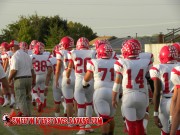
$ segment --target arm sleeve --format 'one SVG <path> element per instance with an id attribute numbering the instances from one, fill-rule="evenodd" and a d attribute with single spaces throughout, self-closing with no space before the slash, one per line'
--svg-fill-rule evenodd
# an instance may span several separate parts
<path id="1" fill-rule="evenodd" d="M 150 77 L 152 80 L 159 79 L 160 79 L 160 75 L 159 70 L 157 66 L 152 66 L 149 72 L 150 73 Z"/>
<path id="2" fill-rule="evenodd" d="M 118 61 L 116 61 L 114 65 L 114 69 L 117 74 L 121 74 L 122 76 L 123 69 L 123 65 Z"/>
<path id="3" fill-rule="evenodd" d="M 89 60 L 87 63 L 87 67 L 86 65 L 87 69 L 87 71 L 94 72 L 95 69 L 94 64 L 92 61 L 93 60 Z"/>
<path id="4" fill-rule="evenodd" d="M 18 60 L 14 57 L 12 57 L 11 62 L 11 68 L 9 69 L 14 70 L 18 70 Z"/>
<path id="5" fill-rule="evenodd" d="M 171 80 L 176 87 L 180 88 L 180 66 L 173 68 L 171 74 Z"/>
<path id="6" fill-rule="evenodd" d="M 57 52 L 56 55 L 57 60 L 59 60 L 63 61 L 63 54 L 62 56 L 61 52 Z"/>

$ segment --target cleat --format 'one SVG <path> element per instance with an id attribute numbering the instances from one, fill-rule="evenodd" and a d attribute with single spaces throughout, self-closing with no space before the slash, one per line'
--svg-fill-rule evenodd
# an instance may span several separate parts
<path id="1" fill-rule="evenodd" d="M 9 101 L 7 100 L 5 100 L 3 105 L 1 106 L 4 107 L 9 104 Z"/>
<path id="2" fill-rule="evenodd" d="M 12 109 L 15 104 L 15 101 L 11 101 L 10 105 L 10 109 L 11 107 Z"/>
<path id="3" fill-rule="evenodd" d="M 78 130 L 80 131 L 75 134 L 84 135 L 86 131 L 84 130 Z"/>
<path id="4" fill-rule="evenodd" d="M 84 127 L 86 128 L 88 129 L 85 129 L 86 132 L 93 133 L 94 131 L 89 124 Z"/>

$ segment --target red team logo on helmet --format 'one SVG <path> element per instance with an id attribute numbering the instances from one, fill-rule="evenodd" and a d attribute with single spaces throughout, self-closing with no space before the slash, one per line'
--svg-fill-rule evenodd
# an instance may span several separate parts
<path id="1" fill-rule="evenodd" d="M 124 58 L 135 57 L 137 57 L 138 56 L 140 52 L 140 48 L 138 44 L 136 42 L 132 42 L 128 40 L 126 41 L 122 44 L 122 47 L 121 52 Z"/>
<path id="2" fill-rule="evenodd" d="M 59 44 L 63 47 L 62 48 L 66 50 L 67 49 L 74 47 L 74 42 L 73 38 L 69 37 L 70 36 L 66 36 L 62 38 Z"/>
<path id="3" fill-rule="evenodd" d="M 84 49 L 89 49 L 89 40 L 87 38 L 83 37 L 79 38 L 77 42 L 76 47 L 77 50 Z"/>
<path id="4" fill-rule="evenodd" d="M 173 46 L 177 49 L 178 53 L 178 58 L 180 58 L 180 43 L 175 43 L 171 45 Z"/>
<path id="5" fill-rule="evenodd" d="M 107 44 L 101 44 L 97 50 L 97 57 L 100 58 L 111 58 L 112 56 L 112 54 L 113 50 L 111 46 Z"/>
<path id="6" fill-rule="evenodd" d="M 168 45 L 170 46 L 166 45 L 162 47 L 159 54 L 159 59 L 162 64 L 177 60 L 178 56 L 178 54 L 177 50 L 174 46 L 170 45 Z"/>

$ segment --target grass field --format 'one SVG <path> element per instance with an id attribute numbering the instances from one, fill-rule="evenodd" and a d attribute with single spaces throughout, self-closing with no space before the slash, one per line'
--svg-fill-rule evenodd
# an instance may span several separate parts
<path id="1" fill-rule="evenodd" d="M 70 131 L 55 129 L 57 128 L 48 127 L 48 126 L 43 128 L 38 126 L 29 126 L 31 125 L 24 126 L 20 126 L 6 127 L 4 126 L 2 121 L 0 121 L 0 135 L 75 135 L 77 131 L 74 131 L 70 130 Z M 54 104 L 52 96 L 52 91 L 50 90 L 48 94 L 47 105 L 47 107 L 45 108 L 43 113 L 39 114 L 38 114 L 36 110 L 32 106 L 32 111 L 33 115 L 38 116 L 36 115 L 45 116 L 54 116 L 54 112 L 53 110 Z M 123 124 L 122 117 L 120 111 L 120 102 L 115 116 L 116 125 L 115 128 L 115 134 L 113 135 L 127 135 L 123 133 Z M 152 110 L 153 106 L 151 104 L 150 106 L 150 120 L 148 126 L 148 135 L 160 135 L 160 129 L 157 128 L 153 122 L 153 114 L 152 116 L 153 108 Z M 8 106 L 4 108 L 0 107 L 1 112 L 0 117 L 1 118 L 2 118 L 2 114 L 10 112 L 10 108 Z M 88 133 L 86 134 L 95 135 L 101 135 L 100 130 L 101 129 L 95 129 L 95 132 L 93 133 Z M 63 114 L 63 109 L 61 112 L 62 116 Z"/>

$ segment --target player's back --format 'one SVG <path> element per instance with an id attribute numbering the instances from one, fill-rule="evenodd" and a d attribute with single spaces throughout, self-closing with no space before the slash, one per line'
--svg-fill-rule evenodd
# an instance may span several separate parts
<path id="1" fill-rule="evenodd" d="M 31 56 L 34 58 L 32 59 L 34 70 L 36 75 L 41 74 L 45 74 L 47 70 L 47 61 L 49 58 L 49 56 L 47 55 L 35 55 Z"/>
<path id="2" fill-rule="evenodd" d="M 160 78 L 159 79 L 161 80 L 162 88 L 162 95 L 166 97 L 171 97 L 173 94 L 173 84 L 171 80 L 170 81 L 171 73 L 172 69 L 176 66 L 178 65 L 176 64 L 157 64 L 159 65 L 155 65 L 151 68 L 150 73 L 152 79 Z"/>
<path id="3" fill-rule="evenodd" d="M 140 53 L 139 54 L 139 58 L 142 59 L 148 59 L 152 61 L 153 63 L 154 61 L 154 57 L 152 53 L 146 52 L 142 52 Z"/>
<path id="4" fill-rule="evenodd" d="M 115 75 L 114 68 L 114 64 L 116 60 L 114 59 L 93 59 L 91 60 L 94 66 L 94 88 L 96 89 L 104 87 L 105 88 L 112 88 L 114 83 Z"/>
<path id="5" fill-rule="evenodd" d="M 95 58 L 95 53 L 97 53 L 93 50 L 75 50 L 71 51 L 71 59 L 74 61 L 75 71 L 76 76 L 80 76 L 83 77 L 85 75 L 86 71 L 86 69 L 87 61 L 92 60 L 90 59 Z"/>
<path id="6" fill-rule="evenodd" d="M 150 60 L 146 59 L 119 59 L 116 63 L 117 66 L 118 64 L 120 68 L 120 72 L 123 76 L 122 84 L 123 92 L 123 93 L 130 92 L 138 90 L 144 92 L 145 92 L 145 90 L 147 82 L 145 78 L 145 76 L 149 69 L 152 63 Z"/>

